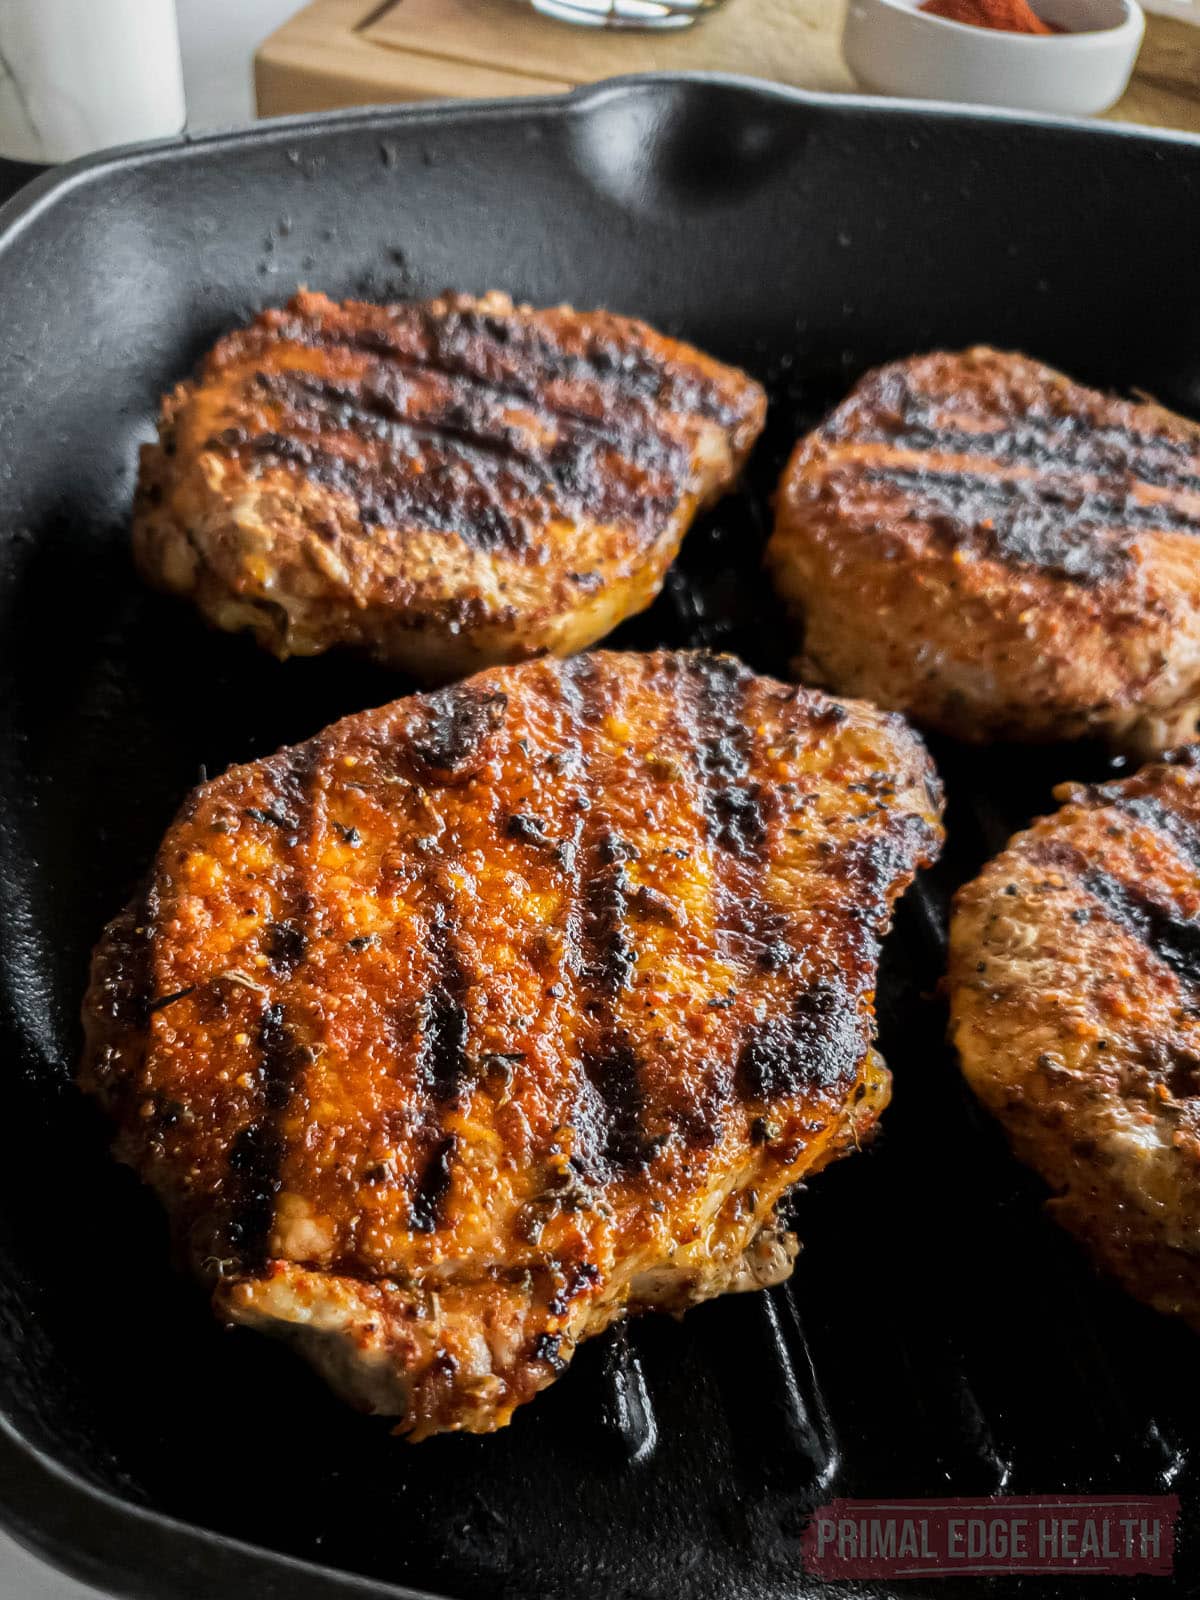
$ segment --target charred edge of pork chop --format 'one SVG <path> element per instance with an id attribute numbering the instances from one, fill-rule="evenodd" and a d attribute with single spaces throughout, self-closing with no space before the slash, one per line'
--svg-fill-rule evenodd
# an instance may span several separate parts
<path id="1" fill-rule="evenodd" d="M 539 313 L 496 294 L 382 308 L 305 293 L 219 343 L 194 381 L 180 385 L 163 403 L 159 442 L 143 449 L 134 524 L 134 558 L 148 582 L 190 598 L 216 627 L 248 631 L 281 658 L 348 643 L 432 683 L 508 661 L 581 650 L 654 599 L 695 513 L 731 487 L 764 423 L 765 395 L 747 376 L 630 319 L 564 308 Z"/>
<path id="2" fill-rule="evenodd" d="M 896 897 L 940 844 L 940 789 L 927 754 L 900 718 L 756 677 L 729 657 L 598 654 L 569 661 L 532 663 L 346 719 L 305 744 L 229 772 L 195 790 L 164 839 L 146 891 L 99 943 L 86 1004 L 82 1085 L 103 1099 L 120 1127 L 117 1150 L 165 1199 L 183 1252 L 214 1287 L 219 1315 L 289 1337 L 357 1405 L 402 1416 L 413 1433 L 496 1427 L 564 1365 L 577 1341 L 638 1307 L 681 1305 L 786 1274 L 794 1251 L 775 1210 L 794 1183 L 867 1137 L 888 1097 L 888 1075 L 871 1046 L 877 949 Z M 450 853 L 428 834 L 435 815 Z"/>
<path id="3" fill-rule="evenodd" d="M 662 1272 L 628 1301 L 576 1302 L 565 1316 L 549 1312 L 557 1291 L 551 1274 L 525 1275 L 524 1281 L 401 1287 L 393 1283 L 335 1278 L 286 1263 L 272 1263 L 264 1278 L 218 1285 L 213 1302 L 220 1316 L 290 1344 L 348 1404 L 365 1413 L 406 1419 L 396 1429 L 414 1442 L 443 1431 L 492 1432 L 508 1424 L 516 1408 L 547 1386 L 567 1367 L 577 1345 L 627 1315 L 653 1310 L 677 1313 L 716 1295 L 768 1287 L 787 1279 L 798 1247 L 792 1235 L 764 1228 L 742 1255 L 723 1269 L 709 1263 L 698 1273 Z"/>
<path id="4" fill-rule="evenodd" d="M 367 1414 L 403 1418 L 394 1431 L 415 1442 L 447 1430 L 487 1433 L 508 1425 L 515 1410 L 564 1372 L 578 1344 L 628 1316 L 653 1311 L 677 1314 L 718 1295 L 767 1289 L 788 1279 L 801 1245 L 776 1214 L 778 1200 L 752 1211 L 750 1221 L 728 1227 L 715 1250 L 712 1238 L 666 1264 L 655 1258 L 626 1264 L 622 1284 L 610 1284 L 603 1300 L 580 1295 L 581 1282 L 567 1270 L 494 1274 L 484 1282 L 433 1277 L 402 1286 L 392 1281 L 335 1277 L 284 1261 L 271 1261 L 260 1278 L 233 1277 L 216 1285 L 213 1303 L 219 1317 L 288 1343 L 352 1407 Z M 890 1074 L 873 1048 L 847 1114 L 788 1176 L 789 1190 L 851 1148 L 861 1149 L 874 1137 L 879 1117 L 890 1099 Z"/>
<path id="5" fill-rule="evenodd" d="M 1030 359 L 984 348 L 912 358 L 870 372 L 817 430 L 799 442 L 783 476 L 768 560 L 776 585 L 804 629 L 799 675 L 844 693 L 861 694 L 966 740 L 1076 737 L 1095 732 L 1122 749 L 1150 755 L 1194 735 L 1200 703 L 1200 586 L 1196 538 L 1200 533 L 1200 427 L 1154 404 L 1125 401 L 1091 390 Z"/>
<path id="6" fill-rule="evenodd" d="M 1066 785 L 1058 793 L 1064 807 L 1018 836 L 956 899 L 950 946 L 951 1031 L 970 1087 L 1004 1127 L 1017 1155 L 1040 1174 L 1054 1193 L 1048 1208 L 1060 1223 L 1079 1238 L 1098 1265 L 1140 1300 L 1200 1327 L 1200 749 L 1193 746 L 1126 779 L 1088 788 Z"/>

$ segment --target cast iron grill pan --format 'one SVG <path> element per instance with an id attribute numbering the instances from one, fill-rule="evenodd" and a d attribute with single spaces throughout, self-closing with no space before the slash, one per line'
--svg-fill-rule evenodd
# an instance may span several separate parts
<path id="1" fill-rule="evenodd" d="M 934 742 L 949 787 L 951 843 L 943 863 L 903 904 L 880 984 L 881 1042 L 897 1080 L 882 1139 L 794 1202 L 804 1251 L 791 1286 L 637 1324 L 583 1348 L 566 1376 L 498 1435 L 405 1445 L 344 1409 L 280 1346 L 214 1325 L 199 1292 L 172 1271 L 158 1205 L 107 1156 L 107 1130 L 70 1087 L 87 955 L 196 777 L 304 737 L 335 717 L 407 691 L 400 678 L 348 658 L 276 663 L 138 584 L 126 548 L 136 445 L 149 434 L 157 398 L 221 331 L 306 282 L 336 295 L 429 294 L 449 285 L 636 313 L 747 368 L 770 386 L 771 420 L 743 490 L 697 526 L 657 605 L 613 636 L 614 646 L 714 645 L 778 673 L 790 646 L 759 570 L 773 484 L 788 448 L 870 363 L 921 349 L 983 341 L 1022 348 L 1099 385 L 1145 388 L 1183 411 L 1200 412 L 1200 142 L 795 94 L 739 81 L 632 79 L 563 99 L 333 116 L 108 158 L 42 182 L 6 213 L 0 241 L 0 1107 L 6 1134 L 0 1172 L 0 1502 L 17 1536 L 121 1592 L 162 1597 L 394 1595 L 414 1589 L 452 1597 L 784 1597 L 820 1592 L 799 1570 L 804 1515 L 830 1496 L 1175 1491 L 1183 1497 L 1179 1593 L 1197 1580 L 1195 1339 L 1104 1286 L 1040 1211 L 1043 1195 L 967 1097 L 943 1045 L 944 908 L 951 888 L 1049 802 L 1052 784 L 1110 770 L 1096 749 L 969 751 Z M 930 1594 L 1088 1595 L 1084 1580 L 938 1581 Z"/>

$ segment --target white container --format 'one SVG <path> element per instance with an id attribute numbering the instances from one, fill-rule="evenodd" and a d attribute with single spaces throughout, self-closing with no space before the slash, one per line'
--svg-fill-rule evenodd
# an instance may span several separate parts
<path id="1" fill-rule="evenodd" d="M 1109 108 L 1121 97 L 1129 81 L 1144 32 L 1145 18 L 1137 0 L 1034 0 L 1034 10 L 1044 20 L 1069 30 L 1049 36 L 1013 33 L 959 23 L 919 11 L 916 0 L 849 0 L 843 37 L 846 63 L 863 86 L 886 94 L 1070 115 L 1093 115 Z"/>
<path id="2" fill-rule="evenodd" d="M 100 148 L 179 133 L 185 123 L 185 106 L 174 0 L 0 0 L 0 157 L 40 163 L 62 162 Z"/>

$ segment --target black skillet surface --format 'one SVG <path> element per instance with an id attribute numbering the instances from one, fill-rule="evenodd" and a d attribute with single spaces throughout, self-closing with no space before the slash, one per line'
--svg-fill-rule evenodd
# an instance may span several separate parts
<path id="1" fill-rule="evenodd" d="M 264 753 L 407 686 L 352 659 L 277 664 L 139 586 L 125 539 L 137 444 L 149 434 L 156 398 L 222 330 L 304 282 L 335 293 L 387 297 L 457 286 L 636 312 L 754 371 L 772 390 L 771 422 L 744 489 L 695 529 L 659 603 L 612 639 L 623 646 L 707 642 L 779 671 L 788 645 L 758 570 L 772 484 L 786 448 L 871 363 L 903 352 L 980 341 L 1021 347 L 1098 384 L 1143 388 L 1200 413 L 1200 142 L 801 95 L 732 80 L 628 80 L 562 99 L 341 115 L 116 155 L 40 181 L 0 217 L 0 1165 L 0 1509 L 16 1534 L 78 1572 L 131 1594 L 190 1598 L 394 1596 L 403 1584 L 457 1597 L 776 1597 L 817 1593 L 799 1566 L 803 1514 L 830 1495 L 1179 1491 L 1184 1501 L 1178 1593 L 1196 1583 L 1200 1430 L 1192 1337 L 1103 1287 L 1039 1211 L 1040 1194 L 967 1101 L 942 1045 L 940 917 L 947 889 L 1049 799 L 1051 783 L 1103 769 L 1093 750 L 936 752 L 949 781 L 952 846 L 934 878 L 902 908 L 881 987 L 882 1043 L 896 1073 L 895 1102 L 876 1147 L 824 1176 L 795 1206 L 805 1249 L 792 1287 L 643 1323 L 584 1349 L 566 1377 L 499 1435 L 405 1446 L 342 1408 L 278 1346 L 214 1326 L 199 1294 L 171 1272 L 158 1208 L 106 1155 L 106 1131 L 69 1086 L 87 953 L 198 773 Z M 1113 1595 L 1111 1583 L 1053 1579 L 936 1582 L 930 1594 Z"/>

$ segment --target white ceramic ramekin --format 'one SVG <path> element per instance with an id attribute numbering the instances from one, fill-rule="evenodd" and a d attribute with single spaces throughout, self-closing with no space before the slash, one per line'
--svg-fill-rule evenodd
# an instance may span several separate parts
<path id="1" fill-rule="evenodd" d="M 1144 32 L 1145 18 L 1137 0 L 1034 0 L 1034 8 L 1041 19 L 1069 30 L 1049 36 L 1013 33 L 954 22 L 919 11 L 916 0 L 849 0 L 843 39 L 846 62 L 863 86 L 886 94 L 1072 115 L 1091 115 L 1107 109 L 1119 99 L 1127 86 Z"/>

